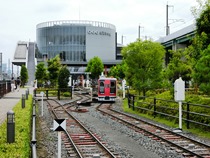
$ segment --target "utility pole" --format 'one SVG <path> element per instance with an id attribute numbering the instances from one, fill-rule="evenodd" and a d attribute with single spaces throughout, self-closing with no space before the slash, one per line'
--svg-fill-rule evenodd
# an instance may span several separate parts
<path id="1" fill-rule="evenodd" d="M 170 29 L 169 24 L 168 20 L 169 22 L 168 13 L 168 8 L 170 7 L 174 7 L 172 5 L 168 5 L 167 3 L 166 8 L 166 36 L 170 34 Z"/>
<path id="2" fill-rule="evenodd" d="M 140 41 L 140 37 L 142 36 L 140 36 L 141 28 L 144 28 L 140 26 L 140 25 L 139 23 L 138 32 L 138 38 Z"/>
<path id="3" fill-rule="evenodd" d="M 121 40 L 122 45 L 123 43 L 123 38 L 126 37 L 122 35 Z"/>
<path id="4" fill-rule="evenodd" d="M 170 33 L 169 28 L 170 30 L 169 26 L 168 21 L 168 11 L 169 5 L 167 3 L 166 8 L 166 36 Z"/>
<path id="5" fill-rule="evenodd" d="M 170 34 L 169 20 L 173 21 L 172 22 L 172 23 L 179 22 L 184 22 L 184 20 L 182 19 L 169 19 L 168 16 L 168 8 L 170 7 L 174 7 L 172 5 L 168 5 L 167 3 L 166 8 L 166 36 Z"/>

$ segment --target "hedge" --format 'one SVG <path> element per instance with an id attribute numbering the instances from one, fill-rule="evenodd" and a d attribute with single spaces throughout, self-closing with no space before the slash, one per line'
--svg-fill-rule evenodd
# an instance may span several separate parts
<path id="1" fill-rule="evenodd" d="M 30 157 L 31 151 L 30 147 L 31 131 L 31 126 L 32 106 L 32 97 L 30 94 L 28 97 L 28 100 L 25 100 L 25 108 L 22 108 L 22 104 L 21 99 L 18 103 L 13 109 L 13 110 L 15 114 L 15 142 L 13 143 L 7 143 L 7 122 L 5 119 L 5 121 L 0 127 L 0 157 L 3 158 L 23 158 Z"/>

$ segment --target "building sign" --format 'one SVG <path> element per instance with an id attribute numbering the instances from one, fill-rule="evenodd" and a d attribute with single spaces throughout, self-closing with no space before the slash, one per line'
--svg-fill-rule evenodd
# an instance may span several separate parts
<path id="1" fill-rule="evenodd" d="M 107 36 L 111 36 L 111 34 L 107 32 L 103 31 L 99 31 L 95 30 L 97 31 L 92 30 L 94 31 L 90 30 L 86 32 L 90 35 L 100 35 Z"/>

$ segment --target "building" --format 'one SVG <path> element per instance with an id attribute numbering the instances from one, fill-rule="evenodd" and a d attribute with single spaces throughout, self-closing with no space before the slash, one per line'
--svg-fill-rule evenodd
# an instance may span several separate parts
<path id="1" fill-rule="evenodd" d="M 192 44 L 192 39 L 193 39 L 195 35 L 196 25 L 194 24 L 192 24 L 184 28 L 166 36 L 159 39 L 157 42 L 159 42 L 164 46 L 166 51 L 165 60 L 165 64 L 166 66 L 169 62 L 171 57 L 169 50 L 173 50 L 175 51 L 179 49 L 183 49 L 187 47 Z"/>
<path id="2" fill-rule="evenodd" d="M 54 57 L 59 54 L 63 64 L 70 66 L 72 71 L 80 70 L 85 71 L 80 69 L 86 66 L 88 61 L 95 56 L 98 56 L 103 62 L 106 68 L 108 68 L 121 62 L 120 58 L 121 54 L 117 53 L 117 36 L 116 29 L 114 25 L 108 23 L 95 21 L 77 20 L 64 20 L 62 21 L 55 21 L 45 22 L 41 23 L 36 26 L 36 32 L 37 48 L 38 50 L 36 56 L 39 59 L 43 60 L 46 58 L 50 59 Z"/>
<path id="3" fill-rule="evenodd" d="M 63 64 L 68 66 L 71 74 L 84 74 L 85 69 L 89 60 L 95 56 L 98 56 L 103 61 L 104 67 L 105 72 L 107 72 L 111 66 L 121 63 L 122 56 L 120 52 L 123 46 L 118 44 L 117 43 L 117 38 L 116 27 L 113 25 L 108 23 L 95 21 L 77 20 L 64 20 L 60 21 L 54 21 L 44 22 L 36 25 L 36 42 L 32 42 L 18 41 L 12 62 L 12 75 L 14 78 L 15 74 L 13 69 L 13 65 L 19 66 L 24 65 L 27 67 L 29 75 L 29 84 L 32 84 L 34 80 L 35 68 L 38 63 L 53 58 L 57 55 L 59 55 Z"/>

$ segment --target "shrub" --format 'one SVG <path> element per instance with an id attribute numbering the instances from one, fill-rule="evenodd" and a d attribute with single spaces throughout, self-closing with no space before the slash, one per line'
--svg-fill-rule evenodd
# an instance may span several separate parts
<path id="1" fill-rule="evenodd" d="M 19 158 L 26 157 L 30 157 L 30 147 L 31 125 L 32 105 L 32 97 L 30 94 L 27 101 L 26 99 L 25 105 L 27 105 L 22 110 L 21 101 L 13 108 L 13 110 L 15 113 L 15 142 L 13 143 L 7 143 L 7 132 L 6 134 L 7 125 L 6 127 L 7 122 L 5 121 L 0 127 L 0 152 L 1 158 L 5 158 L 16 157 L 16 158 L 21 157 Z"/>

